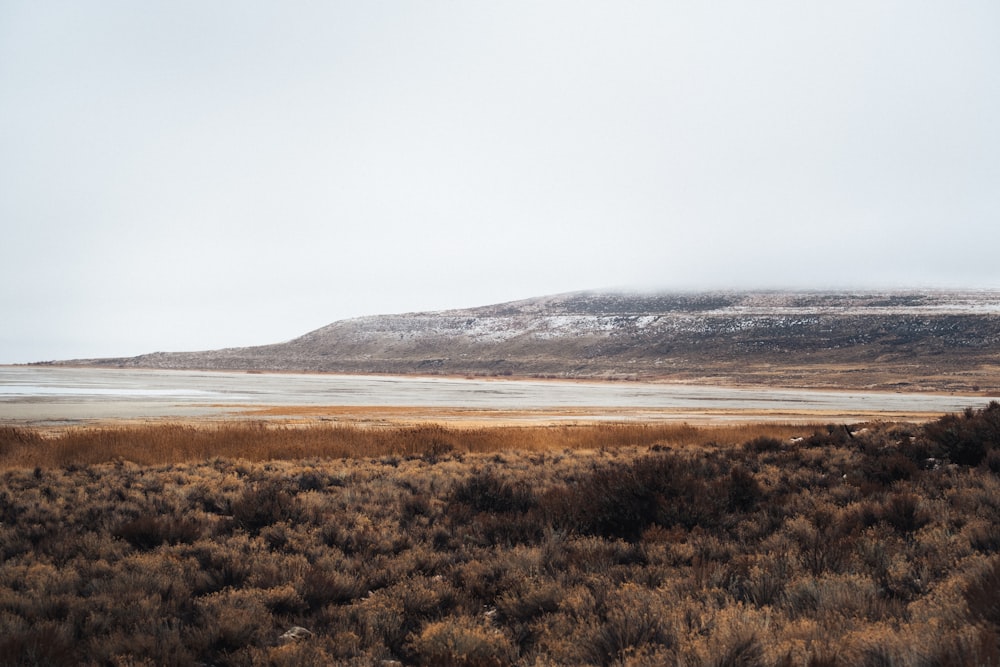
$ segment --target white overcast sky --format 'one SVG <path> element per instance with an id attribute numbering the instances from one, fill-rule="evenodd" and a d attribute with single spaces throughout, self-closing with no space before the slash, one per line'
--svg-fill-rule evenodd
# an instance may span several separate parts
<path id="1" fill-rule="evenodd" d="M 0 0 L 0 363 L 277 343 L 344 317 L 481 305 L 539 295 L 593 288 L 900 287 L 1000 287 L 1000 2 L 955 0 L 559 2 L 478 1 L 342 2 Z"/>

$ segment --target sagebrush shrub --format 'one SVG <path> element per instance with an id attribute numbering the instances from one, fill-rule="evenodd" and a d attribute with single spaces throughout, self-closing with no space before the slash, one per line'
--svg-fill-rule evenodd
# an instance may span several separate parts
<path id="1" fill-rule="evenodd" d="M 236 526 L 249 532 L 256 532 L 265 527 L 283 521 L 299 519 L 299 506 L 297 500 L 277 480 L 248 489 L 231 504 L 231 513 Z"/>
<path id="2" fill-rule="evenodd" d="M 329 566 L 314 565 L 304 574 L 300 588 L 302 596 L 311 609 L 318 610 L 329 604 L 346 604 L 361 597 L 366 592 L 366 584 L 356 573 L 341 571 Z"/>
<path id="3" fill-rule="evenodd" d="M 907 455 L 894 448 L 865 447 L 860 467 L 860 471 L 865 481 L 872 483 L 879 487 L 886 487 L 897 481 L 911 479 L 918 473 L 919 469 L 917 463 Z"/>
<path id="4" fill-rule="evenodd" d="M 512 482 L 502 479 L 493 471 L 479 471 L 456 485 L 451 495 L 452 502 L 466 505 L 477 512 L 508 513 L 525 512 L 533 508 L 537 501 L 530 487 L 523 481 Z"/>
<path id="5" fill-rule="evenodd" d="M 74 639 L 65 627 L 54 621 L 44 621 L 39 623 L 17 629 L 8 629 L 0 635 L 0 664 L 11 667 L 40 667 L 44 665 L 68 665 L 74 663 Z"/>
<path id="6" fill-rule="evenodd" d="M 989 451 L 1000 447 L 1000 402 L 992 401 L 985 408 L 978 410 L 968 408 L 961 415 L 949 414 L 924 426 L 924 437 L 939 448 L 944 456 L 954 463 L 961 465 L 975 466 L 981 463 Z"/>
<path id="7" fill-rule="evenodd" d="M 192 543 L 202 535 L 203 528 L 200 522 L 192 518 L 168 516 L 153 516 L 146 515 L 124 522 L 111 532 L 114 536 L 124 539 L 138 549 L 147 551 L 163 544 Z"/>
<path id="8" fill-rule="evenodd" d="M 752 473 L 743 465 L 737 464 L 730 470 L 728 484 L 723 484 L 721 490 L 727 494 L 727 509 L 731 512 L 747 512 L 754 509 L 763 496 L 763 491 Z"/>
<path id="9" fill-rule="evenodd" d="M 993 557 L 985 566 L 980 569 L 966 586 L 964 590 L 964 594 L 972 622 L 983 622 L 1000 632 L 1000 557 Z"/>
<path id="10" fill-rule="evenodd" d="M 546 514 L 558 526 L 590 535 L 636 541 L 648 527 L 656 525 L 668 528 L 674 526 L 712 528 L 740 513 L 752 510 L 763 496 L 763 490 L 752 473 L 741 464 L 730 467 L 721 461 L 667 453 L 645 457 L 630 463 L 610 465 L 596 470 L 569 486 L 551 489 L 540 497 L 540 504 Z"/>
<path id="11" fill-rule="evenodd" d="M 729 645 L 722 649 L 718 656 L 712 660 L 709 667 L 764 667 L 765 663 L 763 647 L 757 638 L 753 636 L 745 636 L 738 638 Z"/>
<path id="12" fill-rule="evenodd" d="M 503 667 L 512 663 L 516 655 L 516 651 L 508 638 L 499 630 L 479 621 L 463 616 L 441 621 L 430 622 L 409 638 L 408 645 L 411 654 L 418 664 L 436 667 Z"/>
<path id="13" fill-rule="evenodd" d="M 919 498 L 911 493 L 893 493 L 886 501 L 879 513 L 880 518 L 902 533 L 913 533 L 929 523 L 930 518 L 926 511 L 921 508 Z"/>
<path id="14" fill-rule="evenodd" d="M 742 446 L 745 451 L 755 454 L 778 452 L 782 450 L 784 446 L 781 440 L 770 436 L 759 436 L 747 442 Z"/>
<path id="15" fill-rule="evenodd" d="M 590 661 L 600 665 L 611 665 L 625 657 L 630 650 L 651 645 L 671 646 L 675 640 L 673 628 L 669 624 L 668 616 L 658 595 L 633 585 L 626 585 L 620 589 L 608 592 L 599 601 L 600 622 L 590 628 L 583 638 L 583 648 Z"/>
<path id="16" fill-rule="evenodd" d="M 505 592 L 496 603 L 498 611 L 504 619 L 520 623 L 525 623 L 543 615 L 556 612 L 565 593 L 561 586 L 555 582 L 530 580 L 524 582 L 516 589 Z"/>
<path id="17" fill-rule="evenodd" d="M 851 442 L 853 438 L 850 428 L 846 425 L 832 424 L 827 424 L 823 430 L 817 430 L 810 436 L 804 440 L 802 444 L 808 447 L 818 447 L 841 446 L 845 445 Z"/>

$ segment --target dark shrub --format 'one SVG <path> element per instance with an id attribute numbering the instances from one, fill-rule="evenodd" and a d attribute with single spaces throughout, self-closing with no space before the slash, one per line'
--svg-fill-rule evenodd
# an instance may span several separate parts
<path id="1" fill-rule="evenodd" d="M 78 664 L 73 652 L 74 643 L 70 634 L 65 628 L 49 622 L 45 622 L 21 631 L 10 632 L 0 638 L 0 664 L 11 667 Z"/>
<path id="2" fill-rule="evenodd" d="M 1000 446 L 1000 402 L 992 401 L 987 407 L 980 410 L 966 409 L 962 415 L 950 414 L 924 426 L 924 437 L 941 450 L 941 454 L 954 463 L 961 465 L 975 466 L 981 463 L 988 452 Z"/>
<path id="3" fill-rule="evenodd" d="M 455 485 L 450 495 L 447 514 L 449 522 L 455 527 L 454 532 L 465 540 L 482 545 L 509 545 L 536 541 L 540 538 L 544 527 L 535 510 L 539 500 L 525 481 L 511 482 L 503 479 L 491 470 L 477 472 Z"/>
<path id="4" fill-rule="evenodd" d="M 897 450 L 892 448 L 876 449 L 868 446 L 859 467 L 864 480 L 879 486 L 887 486 L 896 481 L 911 479 L 918 471 L 918 467 L 913 460 Z"/>
<path id="5" fill-rule="evenodd" d="M 836 655 L 823 652 L 811 654 L 807 662 L 807 667 L 839 667 L 845 664 Z"/>
<path id="6" fill-rule="evenodd" d="M 623 659 L 632 649 L 654 645 L 670 646 L 674 639 L 672 634 L 662 618 L 647 606 L 640 604 L 631 605 L 608 609 L 602 614 L 601 623 L 593 629 L 593 633 L 585 638 L 582 648 L 587 656 L 593 663 L 604 666 L 624 663 Z"/>
<path id="7" fill-rule="evenodd" d="M 257 532 L 262 528 L 281 521 L 295 520 L 300 515 L 297 500 L 276 482 L 262 485 L 248 490 L 232 503 L 232 512 L 233 520 L 238 527 L 251 532 Z"/>
<path id="8" fill-rule="evenodd" d="M 949 637 L 944 637 L 925 654 L 919 655 L 915 663 L 919 667 L 945 667 L 990 666 L 1000 664 L 1000 643 L 997 638 L 995 629 L 988 627 L 978 627 L 973 633 Z"/>
<path id="9" fill-rule="evenodd" d="M 224 495 L 219 489 L 211 487 L 210 485 L 202 483 L 193 486 L 188 492 L 188 500 L 191 505 L 213 514 L 229 514 L 231 510 L 230 505 Z"/>
<path id="10" fill-rule="evenodd" d="M 308 470 L 301 473 L 294 479 L 299 491 L 321 491 L 331 484 L 329 477 L 316 470 Z"/>
<path id="11" fill-rule="evenodd" d="M 538 512 L 531 512 L 515 514 L 481 513 L 469 519 L 463 518 L 459 512 L 454 518 L 466 524 L 461 532 L 464 539 L 482 546 L 511 546 L 517 544 L 529 544 L 538 542 L 544 536 L 544 526 L 539 520 Z"/>
<path id="12" fill-rule="evenodd" d="M 985 457 L 984 464 L 987 469 L 994 474 L 1000 475 L 1000 448 L 993 448 L 988 451 Z"/>
<path id="13" fill-rule="evenodd" d="M 991 523 L 986 526 L 978 528 L 972 530 L 970 536 L 970 546 L 974 549 L 986 553 L 992 553 L 1000 551 L 1000 526 Z"/>
<path id="14" fill-rule="evenodd" d="M 141 516 L 135 519 L 125 522 L 117 527 L 112 534 L 117 537 L 125 540 L 137 549 L 144 550 L 150 550 L 162 544 L 193 543 L 202 535 L 202 525 L 194 519 L 168 516 Z"/>
<path id="15" fill-rule="evenodd" d="M 884 504 L 880 512 L 880 518 L 897 530 L 904 533 L 915 532 L 930 522 L 930 518 L 925 511 L 918 508 L 918 498 L 911 494 L 893 494 Z"/>
<path id="16" fill-rule="evenodd" d="M 647 457 L 630 464 L 616 464 L 597 470 L 570 486 L 549 490 L 540 501 L 544 511 L 556 527 L 573 530 L 585 534 L 636 541 L 650 525 L 710 528 L 719 525 L 730 506 L 753 505 L 758 497 L 759 489 L 749 472 L 744 470 L 733 475 L 715 460 L 688 458 L 669 454 Z"/>
<path id="17" fill-rule="evenodd" d="M 789 560 L 782 556 L 762 563 L 759 568 L 753 570 L 751 560 L 737 558 L 729 562 L 726 570 L 727 590 L 734 598 L 748 602 L 758 607 L 774 605 L 780 601 L 784 593 L 790 572 Z"/>
<path id="18" fill-rule="evenodd" d="M 477 512 L 502 513 L 526 512 L 536 505 L 536 498 L 526 482 L 511 482 L 503 480 L 491 471 L 481 471 L 474 474 L 463 482 L 456 485 L 451 496 L 452 502 L 465 505 Z"/>
<path id="19" fill-rule="evenodd" d="M 755 637 L 751 636 L 737 639 L 709 664 L 713 667 L 763 667 L 765 664 L 763 647 Z"/>
<path id="20" fill-rule="evenodd" d="M 13 524 L 17 519 L 20 509 L 14 499 L 6 490 L 0 493 L 0 523 L 5 524 Z"/>
<path id="21" fill-rule="evenodd" d="M 661 502 L 656 493 L 637 473 L 634 467 L 616 466 L 612 468 L 597 471 L 571 486 L 549 490 L 542 499 L 543 506 L 555 525 L 588 534 L 637 540 L 645 527 L 655 522 Z"/>
<path id="22" fill-rule="evenodd" d="M 400 506 L 400 523 L 403 527 L 407 527 L 415 521 L 419 517 L 429 517 L 432 513 L 432 509 L 429 495 L 425 493 L 416 493 L 402 500 Z"/>
<path id="23" fill-rule="evenodd" d="M 558 584 L 551 582 L 539 585 L 525 586 L 523 590 L 506 592 L 497 602 L 497 607 L 502 619 L 522 623 L 528 622 L 542 615 L 556 612 L 565 593 Z"/>
<path id="24" fill-rule="evenodd" d="M 750 471 L 742 465 L 737 465 L 731 469 L 726 490 L 728 497 L 727 507 L 730 511 L 741 512 L 750 511 L 756 507 L 763 494 L 760 486 Z"/>
<path id="25" fill-rule="evenodd" d="M 852 441 L 853 438 L 849 429 L 846 425 L 842 425 L 828 424 L 825 428 L 826 433 L 818 431 L 806 438 L 803 444 L 810 447 L 816 447 L 844 445 Z"/>
<path id="26" fill-rule="evenodd" d="M 862 667 L 892 667 L 895 663 L 889 650 L 880 646 L 872 646 L 864 650 L 862 654 Z"/>
<path id="27" fill-rule="evenodd" d="M 198 562 L 201 572 L 201 578 L 193 583 L 193 591 L 198 595 L 210 593 L 231 587 L 236 588 L 242 586 L 253 573 L 253 565 L 250 561 L 234 551 L 199 546 L 199 543 L 190 548 L 190 553 Z"/>
<path id="28" fill-rule="evenodd" d="M 970 617 L 973 622 L 980 622 L 995 626 L 1000 626 L 1000 558 L 995 557 L 990 560 L 988 565 L 971 578 L 964 591 L 964 595 L 967 603 Z"/>
<path id="29" fill-rule="evenodd" d="M 932 443 L 925 437 L 911 437 L 907 436 L 900 440 L 898 446 L 898 451 L 909 459 L 920 469 L 932 469 L 939 463 L 936 459 L 942 455 L 942 451 L 940 447 Z"/>
<path id="30" fill-rule="evenodd" d="M 838 525 L 829 511 L 818 507 L 810 521 L 814 529 L 803 531 L 794 535 L 794 539 L 798 543 L 802 564 L 812 575 L 818 576 L 827 571 L 837 572 L 842 571 L 854 547 L 854 539 L 849 532 L 855 524 L 854 518 Z"/>
<path id="31" fill-rule="evenodd" d="M 760 436 L 743 444 L 743 451 L 750 453 L 771 453 L 781 451 L 783 447 L 783 443 L 776 438 L 765 436 Z"/>

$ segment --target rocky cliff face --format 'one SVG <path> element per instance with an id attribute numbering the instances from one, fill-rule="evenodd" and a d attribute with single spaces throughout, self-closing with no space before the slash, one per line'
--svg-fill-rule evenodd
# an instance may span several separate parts
<path id="1" fill-rule="evenodd" d="M 349 373 L 438 373 L 476 375 L 518 375 L 578 378 L 632 378 L 779 383 L 794 386 L 895 387 L 965 390 L 994 387 L 1000 362 L 1000 292 L 736 292 L 640 294 L 582 292 L 461 310 L 366 317 L 339 321 L 282 344 L 189 353 L 156 353 L 132 358 L 91 360 L 93 364 L 129 367 L 323 371 Z"/>

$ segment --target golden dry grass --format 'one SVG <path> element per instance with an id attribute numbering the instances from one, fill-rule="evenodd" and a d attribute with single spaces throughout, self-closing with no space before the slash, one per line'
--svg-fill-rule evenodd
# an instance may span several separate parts
<path id="1" fill-rule="evenodd" d="M 489 453 L 513 450 L 526 451 L 589 450 L 650 445 L 686 446 L 708 443 L 732 445 L 763 436 L 782 438 L 810 434 L 819 427 L 814 424 L 761 423 L 696 426 L 685 424 L 606 423 L 574 425 L 456 427 L 428 424 L 410 426 L 390 425 L 379 426 L 310 424 L 302 425 L 238 421 L 215 424 L 168 424 L 77 427 L 52 431 L 28 428 L 0 427 L 0 468 L 46 467 L 127 461 L 143 465 L 163 465 L 227 457 L 251 461 L 286 460 L 310 458 L 375 458 L 391 455 L 403 456 L 450 453 Z"/>

